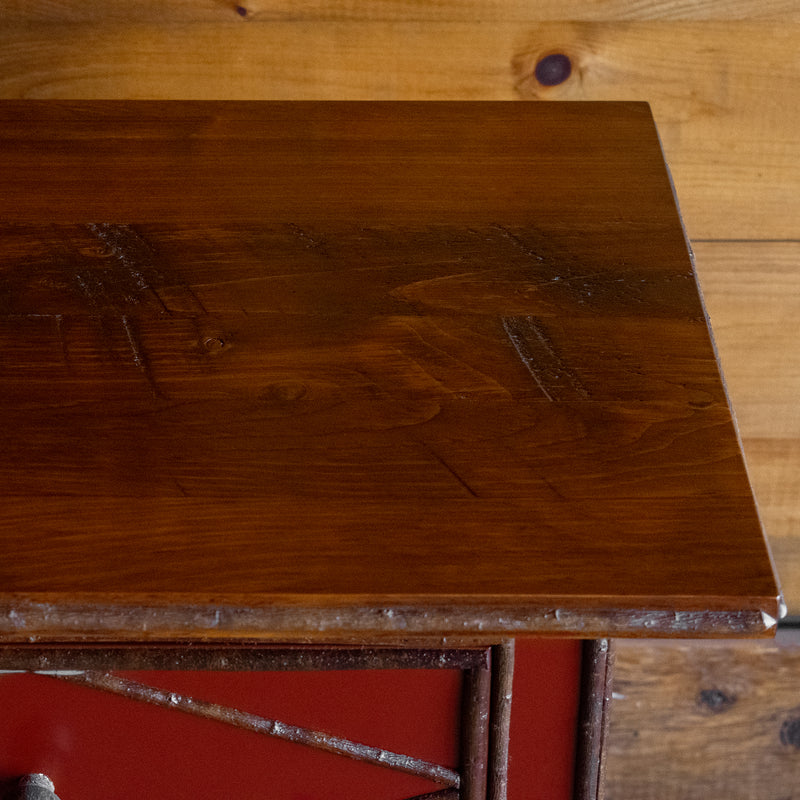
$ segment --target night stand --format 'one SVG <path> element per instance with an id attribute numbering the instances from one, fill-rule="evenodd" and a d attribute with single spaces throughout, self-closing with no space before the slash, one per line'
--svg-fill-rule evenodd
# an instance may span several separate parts
<path id="1" fill-rule="evenodd" d="M 780 602 L 686 242 L 647 104 L 103 102 L 0 102 L 0 375 L 4 408 L 0 549 L 0 702 L 5 710 L 0 742 L 0 778 L 47 772 L 62 800 L 157 797 L 386 800 L 428 795 L 469 799 L 599 797 L 609 665 L 607 637 L 754 637 L 774 634 Z"/>

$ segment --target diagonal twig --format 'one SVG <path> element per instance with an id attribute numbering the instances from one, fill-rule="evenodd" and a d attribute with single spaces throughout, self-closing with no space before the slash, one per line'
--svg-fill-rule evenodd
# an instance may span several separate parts
<path id="1" fill-rule="evenodd" d="M 87 671 L 55 671 L 47 674 L 54 678 L 105 691 L 150 704 L 221 722 L 243 729 L 322 750 L 420 777 L 449 787 L 458 788 L 461 776 L 454 770 L 410 756 L 367 745 L 325 733 L 258 716 L 250 713 L 171 692 L 106 673 Z"/>

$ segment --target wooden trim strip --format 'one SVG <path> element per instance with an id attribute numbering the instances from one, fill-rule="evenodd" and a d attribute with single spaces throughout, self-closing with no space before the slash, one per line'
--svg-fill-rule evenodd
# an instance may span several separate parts
<path id="1" fill-rule="evenodd" d="M 66 671 L 49 673 L 49 677 L 116 694 L 130 699 L 216 721 L 261 734 L 304 745 L 367 763 L 392 769 L 454 788 L 459 788 L 460 778 L 458 773 L 443 766 L 328 734 L 274 720 L 143 684 L 106 673 Z"/>
<path id="2" fill-rule="evenodd" d="M 606 639 L 584 641 L 582 656 L 582 672 L 574 792 L 574 800 L 604 800 L 605 744 L 609 722 L 614 658 L 612 642 Z"/>
<path id="3" fill-rule="evenodd" d="M 366 669 L 448 669 L 488 671 L 490 648 L 452 649 L 387 647 L 383 648 L 361 648 L 326 646 L 285 646 L 226 644 L 215 643 L 211 645 L 192 644 L 176 645 L 122 645 L 44 646 L 20 645 L 0 647 L 0 670 L 38 671 L 64 669 L 93 671 L 148 669 L 159 670 L 287 671 L 357 670 Z"/>
<path id="4" fill-rule="evenodd" d="M 508 761 L 515 646 L 513 639 L 492 647 L 491 721 L 490 730 L 488 787 L 487 800 L 507 800 Z"/>
<path id="5" fill-rule="evenodd" d="M 420 598 L 418 603 L 338 604 L 331 606 L 293 604 L 286 598 L 263 598 L 264 606 L 206 605 L 202 600 L 159 604 L 143 601 L 141 605 L 107 603 L 103 597 L 67 600 L 52 597 L 46 602 L 29 598 L 0 603 L 0 637 L 7 643 L 25 643 L 35 637 L 40 641 L 121 641 L 127 639 L 158 641 L 234 640 L 265 643 L 336 642 L 340 644 L 359 644 L 369 637 L 376 643 L 401 638 L 406 641 L 427 637 L 458 639 L 459 646 L 494 643 L 506 637 L 525 635 L 558 635 L 586 639 L 613 636 L 696 638 L 771 637 L 774 633 L 779 613 L 778 597 L 752 599 L 753 608 L 724 608 L 729 599 L 720 598 L 720 608 L 713 608 L 710 598 L 706 608 L 654 607 L 648 598 L 630 598 L 631 607 L 601 607 L 587 601 L 586 607 L 575 607 L 575 598 L 553 596 L 545 606 L 508 600 L 497 603 L 440 605 L 433 598 Z"/>

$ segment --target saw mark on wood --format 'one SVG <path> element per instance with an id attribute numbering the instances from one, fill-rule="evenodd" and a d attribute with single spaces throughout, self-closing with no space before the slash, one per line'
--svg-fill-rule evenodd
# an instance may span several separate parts
<path id="1" fill-rule="evenodd" d="M 476 498 L 479 496 L 466 481 L 444 458 L 428 446 L 426 444 L 425 448 L 429 454 L 433 456 L 456 480 L 471 496 Z"/>
<path id="2" fill-rule="evenodd" d="M 196 302 L 200 310 L 203 314 L 207 314 L 208 312 L 206 308 L 195 291 L 193 287 L 188 284 L 184 287 L 192 299 Z"/>
<path id="3" fill-rule="evenodd" d="M 539 262 L 544 262 L 544 257 L 535 251 L 517 235 L 502 225 L 492 225 L 494 229 L 500 232 L 502 236 L 512 243 L 515 247 L 526 255 L 535 259 Z"/>
<path id="4" fill-rule="evenodd" d="M 306 248 L 317 252 L 325 258 L 329 258 L 330 254 L 327 248 L 327 242 L 323 237 L 313 235 L 303 228 L 296 224 L 292 223 L 289 227 L 293 234 L 304 244 Z"/>
<path id="5" fill-rule="evenodd" d="M 121 319 L 135 364 L 142 373 L 150 385 L 155 397 L 164 397 L 154 377 L 146 352 L 144 348 L 139 334 L 134 322 L 127 316 L 123 315 Z"/>
<path id="6" fill-rule="evenodd" d="M 140 289 L 146 289 L 148 285 L 144 275 L 137 265 L 141 264 L 143 268 L 151 263 L 152 250 L 147 244 L 133 229 L 126 225 L 103 224 L 94 223 L 87 225 L 87 229 L 104 244 L 110 253 L 124 266 Z"/>
<path id="7" fill-rule="evenodd" d="M 183 291 L 202 314 L 208 314 L 207 310 L 191 285 L 181 280 L 172 280 L 156 266 L 156 252 L 153 246 L 133 228 L 126 225 L 92 224 L 86 227 L 93 235 L 103 243 L 108 251 L 122 268 L 121 276 L 140 293 L 150 291 L 163 313 L 172 315 L 172 310 L 162 296 L 159 290 L 173 292 L 176 287 Z M 133 292 L 128 292 L 126 300 L 132 303 L 139 303 L 141 298 Z"/>
<path id="8" fill-rule="evenodd" d="M 534 316 L 523 317 L 502 317 L 502 325 L 520 359 L 546 398 L 550 401 L 574 399 L 587 399 L 589 394 L 579 378 L 557 352 L 544 324 Z"/>
<path id="9" fill-rule="evenodd" d="M 68 347 L 64 327 L 64 317 L 60 313 L 53 316 L 55 328 L 55 334 L 59 342 L 61 350 L 63 362 L 68 365 L 70 362 Z"/>
<path id="10" fill-rule="evenodd" d="M 548 391 L 539 374 L 539 370 L 526 340 L 520 329 L 519 318 L 509 318 L 502 318 L 503 326 L 508 337 L 524 365 L 532 376 L 542 392 L 549 401 L 554 402 L 554 399 Z"/>
<path id="11" fill-rule="evenodd" d="M 95 268 L 78 276 L 80 284 L 88 299 L 116 307 L 141 304 L 143 292 L 151 292 L 164 313 L 169 313 L 168 309 L 153 286 L 153 280 L 158 277 L 154 273 L 152 248 L 131 226 L 93 223 L 86 226 L 86 230 L 96 239 L 100 241 L 116 266 L 100 270 Z"/>
<path id="12" fill-rule="evenodd" d="M 89 318 L 94 329 L 96 336 L 99 341 L 106 356 L 113 363 L 120 363 L 121 359 L 119 354 L 117 345 L 118 335 L 118 328 L 113 324 L 119 319 L 108 314 L 92 314 Z"/>
<path id="13" fill-rule="evenodd" d="M 510 398 L 510 393 L 505 386 L 489 375 L 478 370 L 462 358 L 452 354 L 447 350 L 432 341 L 431 331 L 425 331 L 426 336 L 408 320 L 401 320 L 399 324 L 423 347 L 435 357 L 438 356 L 461 369 L 468 371 L 470 375 L 476 376 L 484 384 L 490 384 L 492 388 L 500 391 L 506 396 Z M 435 331 L 438 336 L 458 343 L 459 339 L 440 326 L 435 319 L 425 320 Z M 414 359 L 416 363 L 429 374 L 431 374 L 426 365 Z M 443 382 L 432 376 L 438 382 Z"/>

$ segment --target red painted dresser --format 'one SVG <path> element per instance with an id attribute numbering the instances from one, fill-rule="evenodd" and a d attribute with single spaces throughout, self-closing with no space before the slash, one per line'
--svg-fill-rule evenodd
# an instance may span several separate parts
<path id="1" fill-rule="evenodd" d="M 21 785 L 20 776 L 44 772 L 61 800 L 272 798 L 276 800 L 504 800 L 590 800 L 602 795 L 602 750 L 611 663 L 609 636 L 767 636 L 773 634 L 781 603 L 667 172 L 647 104 L 80 102 L 0 102 L 0 380 L 3 402 L 0 527 L 0 776 L 6 797 L 53 798 L 48 783 Z"/>

